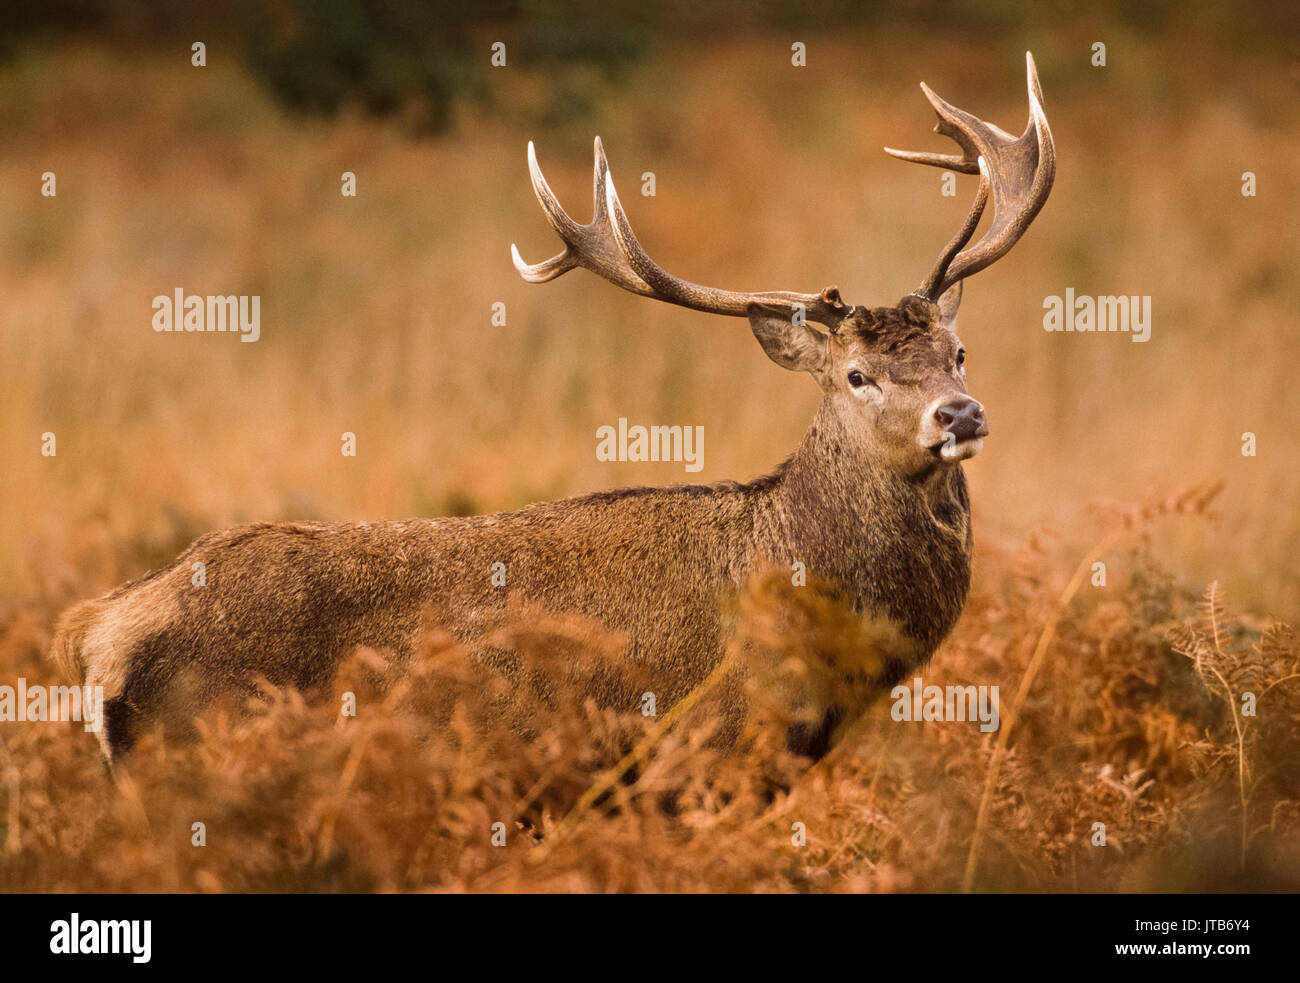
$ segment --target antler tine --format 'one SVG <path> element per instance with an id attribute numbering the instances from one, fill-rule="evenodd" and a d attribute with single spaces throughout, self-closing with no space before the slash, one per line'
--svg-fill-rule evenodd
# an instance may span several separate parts
<path id="1" fill-rule="evenodd" d="M 703 286 L 672 276 L 652 261 L 633 233 L 615 188 L 599 136 L 595 141 L 593 220 L 586 225 L 578 225 L 564 212 L 538 166 L 532 141 L 527 148 L 534 191 L 550 224 L 565 244 L 563 252 L 538 264 L 525 265 L 514 243 L 511 247 L 513 263 L 524 279 L 530 282 L 546 282 L 580 266 L 633 293 L 705 312 L 746 317 L 754 307 L 790 311 L 802 306 L 807 319 L 834 328 L 855 309 L 840 299 L 837 287 L 828 287 L 819 294 L 802 294 L 782 291 L 757 293 L 735 292 Z"/>
<path id="2" fill-rule="evenodd" d="M 598 136 L 594 144 L 594 213 L 592 221 L 584 226 L 577 223 L 564 211 L 546 180 L 537 160 L 533 141 L 528 142 L 528 164 L 535 194 L 549 223 L 566 245 L 563 251 L 547 260 L 531 265 L 524 263 L 515 243 L 511 245 L 512 260 L 520 275 L 528 282 L 546 282 L 582 265 L 626 290 L 645 296 L 653 296 L 653 291 L 620 262 L 607 245 L 612 240 L 602 187 L 609 168 Z"/>
<path id="3" fill-rule="evenodd" d="M 607 160 L 601 139 L 597 134 L 594 139 L 593 194 L 593 224 L 601 221 L 607 217 L 605 188 L 606 178 L 609 172 Z"/>
<path id="4" fill-rule="evenodd" d="M 953 139 L 964 151 L 960 156 L 901 151 L 885 148 L 893 156 L 917 163 L 982 175 L 976 204 L 959 236 L 950 243 L 917 293 L 935 300 L 956 282 L 990 265 L 1013 247 L 1045 203 L 1055 175 L 1055 145 L 1042 106 L 1042 92 L 1032 54 L 1025 53 L 1030 119 L 1025 131 L 1018 139 L 997 127 L 947 103 L 922 82 L 922 89 L 940 117 L 935 131 Z M 992 226 L 972 248 L 956 253 L 972 234 L 991 190 L 994 212 Z"/>
<path id="5" fill-rule="evenodd" d="M 884 151 L 895 157 L 906 161 L 940 167 L 947 170 L 953 170 L 963 173 L 978 173 L 978 166 L 973 162 L 967 160 L 964 155 L 954 155 L 906 151 L 885 147 Z M 921 87 L 931 102 L 938 97 L 922 82 Z M 939 126 L 934 129 L 939 133 Z"/>

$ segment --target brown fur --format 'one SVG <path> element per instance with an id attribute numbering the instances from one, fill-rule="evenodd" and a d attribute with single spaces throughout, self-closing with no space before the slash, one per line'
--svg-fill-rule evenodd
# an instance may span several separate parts
<path id="1" fill-rule="evenodd" d="M 69 674 L 105 686 L 105 750 L 110 756 L 130 747 L 143 724 L 157 719 L 182 723 L 219 692 L 246 686 L 260 673 L 274 683 L 316 690 L 328 684 L 341 659 L 358 645 L 409 653 L 427 608 L 483 659 L 511 675 L 513 655 L 483 642 L 504 617 L 511 597 L 589 616 L 627 637 L 627 658 L 649 668 L 660 708 L 671 707 L 716 667 L 727 630 L 727 601 L 760 569 L 805 563 L 809 577 L 830 583 L 861 612 L 893 623 L 912 644 L 889 654 L 880 682 L 889 685 L 931 654 L 961 612 L 969 583 L 971 539 L 967 491 L 961 469 L 914 445 L 918 413 L 946 392 L 965 392 L 951 363 L 957 344 L 932 303 L 909 297 L 900 307 L 864 311 L 830 340 L 830 361 L 816 377 L 827 394 L 798 450 L 773 474 L 750 483 L 621 489 L 484 516 L 357 523 L 257 523 L 204 535 L 167 567 L 67 611 L 60 620 L 52 656 Z M 862 363 L 892 379 L 888 406 L 868 407 L 843 384 L 844 366 Z M 591 682 L 590 695 L 604 705 L 635 707 L 640 689 L 611 676 Z M 493 563 L 505 563 L 507 585 L 492 586 Z M 191 585 L 192 564 L 206 566 L 206 586 Z M 745 710 L 728 706 L 728 730 L 734 734 Z"/>

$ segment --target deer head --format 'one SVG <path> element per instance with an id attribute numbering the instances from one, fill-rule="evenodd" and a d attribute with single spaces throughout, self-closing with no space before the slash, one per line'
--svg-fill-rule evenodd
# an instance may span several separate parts
<path id="1" fill-rule="evenodd" d="M 610 175 L 600 139 L 595 139 L 594 218 L 579 226 L 563 211 L 539 168 L 532 142 L 527 149 L 534 190 L 549 222 L 566 245 L 562 252 L 543 262 L 528 266 L 512 243 L 513 262 L 525 281 L 546 282 L 580 266 L 635 294 L 715 314 L 746 317 L 768 357 L 784 368 L 809 372 L 824 392 L 823 410 L 829 410 L 857 451 L 904 476 L 940 473 L 978 452 L 988 428 L 982 405 L 967 393 L 964 368 L 965 350 L 955 331 L 963 279 L 995 262 L 1017 242 L 1048 197 L 1055 173 L 1054 143 L 1042 107 L 1042 95 L 1032 55 L 1026 55 L 1030 121 L 1019 139 L 947 103 L 922 83 L 922 89 L 940 117 L 935 131 L 952 138 L 962 150 L 961 156 L 885 150 L 900 159 L 980 175 L 979 186 L 967 219 L 920 286 L 894 307 L 866 308 L 845 303 L 834 285 L 816 294 L 728 291 L 689 282 L 669 274 L 651 260 L 632 231 Z M 991 194 L 994 208 L 990 227 L 978 242 L 966 249 Z"/>

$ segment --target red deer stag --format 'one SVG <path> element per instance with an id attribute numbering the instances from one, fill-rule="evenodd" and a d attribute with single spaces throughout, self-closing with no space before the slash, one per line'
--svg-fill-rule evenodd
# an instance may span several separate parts
<path id="1" fill-rule="evenodd" d="M 528 147 L 533 190 L 565 249 L 547 261 L 527 266 L 512 245 L 514 263 L 526 281 L 545 282 L 581 266 L 631 293 L 697 310 L 746 318 L 761 347 L 778 366 L 811 374 L 824 395 L 806 437 L 776 472 L 746 484 L 622 489 L 538 504 L 502 514 L 373 522 L 280 522 L 245 525 L 199 537 L 173 564 L 70 609 L 60 619 L 52 655 L 70 675 L 103 688 L 105 725 L 99 736 L 110 765 L 151 721 L 191 715 L 215 694 L 260 676 L 311 690 L 329 682 L 343 656 L 360 645 L 409 653 L 421 626 L 421 612 L 430 604 L 478 658 L 508 666 L 510 657 L 482 641 L 506 613 L 507 595 L 591 617 L 627 637 L 627 657 L 652 671 L 659 707 L 670 707 L 709 675 L 721 660 L 731 598 L 759 569 L 800 563 L 866 615 L 887 620 L 905 642 L 889 653 L 877 682 L 887 687 L 928 659 L 957 620 L 968 591 L 972 545 L 968 493 L 960 462 L 978 452 L 988 431 L 983 406 L 967 394 L 963 347 L 954 330 L 962 281 L 1011 249 L 1043 206 L 1054 180 L 1055 155 L 1032 55 L 1027 57 L 1029 125 L 1018 139 L 923 90 L 939 116 L 937 131 L 958 143 L 961 155 L 887 151 L 898 158 L 980 176 L 968 217 L 921 285 L 895 306 L 870 308 L 845 303 L 834 285 L 817 294 L 732 292 L 679 280 L 656 264 L 638 242 L 619 201 L 599 138 L 595 143 L 595 215 L 581 226 L 560 208 Z M 816 757 L 828 746 L 830 725 L 846 708 L 827 706 L 823 725 L 790 732 L 795 749 Z M 635 706 L 640 694 L 613 678 L 592 679 L 589 694 L 604 705 Z M 991 194 L 994 218 L 982 239 L 967 247 Z M 491 571 L 500 562 L 508 568 L 508 589 L 492 586 Z M 190 585 L 195 562 L 206 564 L 206 587 Z"/>

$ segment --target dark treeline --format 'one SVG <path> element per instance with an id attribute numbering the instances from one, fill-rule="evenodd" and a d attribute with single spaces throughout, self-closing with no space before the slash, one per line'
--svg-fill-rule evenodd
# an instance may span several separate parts
<path id="1" fill-rule="evenodd" d="M 1261 39 L 1300 63 L 1300 5 L 1258 0 L 1188 4 L 1175 0 L 1101 0 L 1076 7 L 993 0 L 906 0 L 887 4 L 862 0 L 522 0 L 165 0 L 15 0 L 0 6 L 0 57 L 13 57 L 25 44 L 86 37 L 124 45 L 202 41 L 233 43 L 246 65 L 284 105 L 305 113 L 330 115 L 351 104 L 374 116 L 402 115 L 419 132 L 435 133 L 447 128 L 457 103 L 490 100 L 488 44 L 504 41 L 511 63 L 545 75 L 547 94 L 541 110 L 550 117 L 583 115 L 602 89 L 659 44 L 730 39 L 758 31 L 872 31 L 877 29 L 918 39 L 951 34 L 995 43 L 1072 23 L 1101 36 L 1107 31 L 1174 34 L 1192 31 L 1258 55 Z"/>

